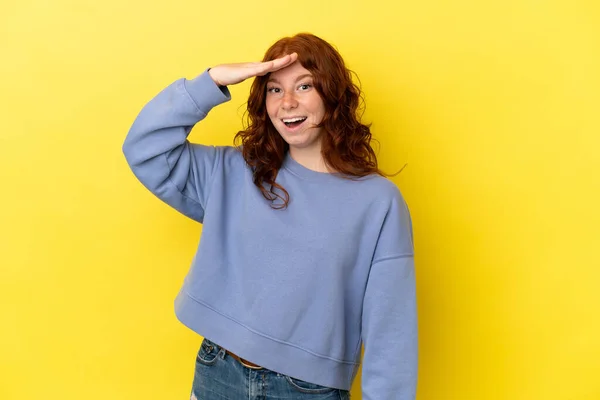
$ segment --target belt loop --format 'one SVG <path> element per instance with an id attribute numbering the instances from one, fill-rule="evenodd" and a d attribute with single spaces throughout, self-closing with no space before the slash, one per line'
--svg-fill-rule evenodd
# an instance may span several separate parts
<path id="1" fill-rule="evenodd" d="M 221 348 L 219 351 L 218 355 L 217 356 L 221 358 L 223 360 L 225 359 L 226 351 L 224 348 Z"/>

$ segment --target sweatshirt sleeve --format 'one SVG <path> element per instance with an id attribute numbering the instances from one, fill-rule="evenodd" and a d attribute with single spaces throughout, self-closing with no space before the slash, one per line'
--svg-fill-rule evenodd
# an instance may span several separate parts
<path id="1" fill-rule="evenodd" d="M 416 300 L 416 288 L 411 219 L 406 205 L 398 190 L 396 198 L 392 201 L 382 227 L 367 284 L 363 306 L 362 329 L 362 338 L 365 349 L 363 362 L 362 381 L 363 400 L 414 400 L 416 396 L 418 357 L 418 346 Z"/>
<path id="2" fill-rule="evenodd" d="M 167 86 L 144 106 L 134 121 L 121 148 L 133 173 L 145 187 L 163 201 L 185 215 L 199 222 L 203 222 L 205 206 L 208 198 L 211 178 L 223 155 L 223 148 L 190 143 L 187 138 L 194 125 L 203 119 L 212 108 L 231 99 L 228 89 L 215 84 L 208 73 L 208 69 L 192 80 L 182 78 Z"/>

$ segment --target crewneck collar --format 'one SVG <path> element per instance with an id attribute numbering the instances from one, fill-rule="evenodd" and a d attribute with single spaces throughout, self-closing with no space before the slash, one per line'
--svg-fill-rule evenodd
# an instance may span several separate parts
<path id="1" fill-rule="evenodd" d="M 293 174 L 299 177 L 307 180 L 320 181 L 329 181 L 340 178 L 344 178 L 344 175 L 340 173 L 330 173 L 315 171 L 308 168 L 299 163 L 293 159 L 288 151 L 285 156 L 282 166 Z"/>

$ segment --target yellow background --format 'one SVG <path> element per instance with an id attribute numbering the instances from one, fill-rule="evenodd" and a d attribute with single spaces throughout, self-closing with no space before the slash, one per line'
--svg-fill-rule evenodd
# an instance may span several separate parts
<path id="1" fill-rule="evenodd" d="M 0 399 L 187 399 L 200 338 L 176 321 L 172 302 L 193 257 L 201 227 L 158 201 L 135 180 L 121 153 L 121 143 L 140 108 L 161 89 L 180 77 L 190 78 L 217 63 L 258 60 L 275 39 L 301 31 L 313 32 L 334 44 L 361 79 L 367 102 L 366 120 L 381 143 L 380 165 L 389 172 L 409 164 L 394 180 L 403 191 L 413 214 L 416 243 L 420 340 L 418 399 L 600 400 L 600 183 L 600 5 L 595 1 L 552 0 L 356 1 L 251 2 L 145 1 L 4 0 L 0 6 L 0 203 Z M 239 128 L 249 84 L 232 87 L 233 101 L 214 110 L 191 140 L 228 145 Z M 358 381 L 352 392 L 360 399 Z"/>

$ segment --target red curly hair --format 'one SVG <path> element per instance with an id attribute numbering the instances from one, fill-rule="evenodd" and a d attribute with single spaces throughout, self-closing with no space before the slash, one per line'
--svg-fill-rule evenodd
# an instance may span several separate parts
<path id="1" fill-rule="evenodd" d="M 282 38 L 272 45 L 264 55 L 263 61 L 269 61 L 296 52 L 301 65 L 313 74 L 313 84 L 325 104 L 325 112 L 322 122 L 317 126 L 322 128 L 321 153 L 327 165 L 337 172 L 349 178 L 360 177 L 375 173 L 381 175 L 385 175 L 378 167 L 376 155 L 370 144 L 372 137 L 369 126 L 360 122 L 362 95 L 358 86 L 353 83 L 350 70 L 346 68 L 344 61 L 336 49 L 326 41 L 312 34 L 300 33 L 294 36 Z M 265 104 L 267 91 L 266 87 L 270 74 L 255 77 L 251 87 L 247 107 L 247 129 L 238 132 L 235 137 L 235 142 L 242 145 L 241 151 L 246 162 L 253 170 L 253 181 L 266 199 L 272 201 L 272 207 L 277 209 L 286 208 L 289 201 L 289 193 L 275 181 L 289 147 L 273 125 L 268 116 Z M 276 206 L 274 201 L 279 197 L 284 203 Z M 283 196 L 276 192 L 276 188 L 282 192 Z"/>

